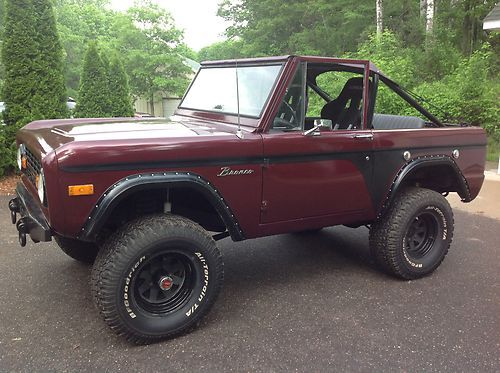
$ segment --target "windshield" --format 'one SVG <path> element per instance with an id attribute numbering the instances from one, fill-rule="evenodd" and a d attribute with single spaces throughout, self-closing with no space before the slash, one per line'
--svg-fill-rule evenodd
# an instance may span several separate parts
<path id="1" fill-rule="evenodd" d="M 236 75 L 236 67 L 212 67 L 210 68 L 202 68 L 195 79 L 179 107 L 206 111 L 219 112 L 229 114 L 238 114 Z M 240 115 L 254 117 L 260 117 L 263 109 L 267 101 L 281 69 L 282 65 L 267 65 L 265 66 L 248 66 L 238 67 L 238 79 Z"/>

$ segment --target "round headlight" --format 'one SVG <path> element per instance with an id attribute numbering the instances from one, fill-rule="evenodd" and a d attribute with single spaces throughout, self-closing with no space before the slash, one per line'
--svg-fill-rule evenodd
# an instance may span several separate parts
<path id="1" fill-rule="evenodd" d="M 38 178 L 37 185 L 38 196 L 39 196 L 41 202 L 44 203 L 45 195 L 45 181 L 44 177 L 43 168 Z"/>
<path id="2" fill-rule="evenodd" d="M 18 148 L 17 153 L 17 163 L 20 171 L 22 168 L 22 157 L 21 148 Z"/>
<path id="3" fill-rule="evenodd" d="M 20 144 L 17 151 L 17 163 L 20 170 L 22 170 L 23 166 L 23 157 L 27 156 L 26 155 L 26 148 L 24 144 Z M 26 167 L 26 163 L 24 166 Z"/>

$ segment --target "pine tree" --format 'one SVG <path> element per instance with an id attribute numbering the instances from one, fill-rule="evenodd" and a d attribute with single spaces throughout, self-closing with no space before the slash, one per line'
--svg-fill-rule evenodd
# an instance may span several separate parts
<path id="1" fill-rule="evenodd" d="M 34 94 L 32 97 L 32 113 L 35 118 L 51 119 L 56 118 L 63 118 L 68 116 L 68 110 L 66 104 L 67 96 L 63 71 L 63 52 L 56 26 L 56 22 L 51 0 L 32 0 L 35 17 L 35 34 L 34 38 L 36 46 L 37 52 L 34 62 L 34 66 L 37 82 Z"/>
<path id="2" fill-rule="evenodd" d="M 18 129 L 32 120 L 31 107 L 30 101 L 36 86 L 36 79 L 33 69 L 33 61 L 36 55 L 36 50 L 33 38 L 34 32 L 34 14 L 31 0 L 4 0 L 4 12 L 3 35 L 1 57 L 4 70 L 4 79 L 2 89 L 2 96 L 6 108 L 3 114 L 4 125 L 0 125 L 0 176 L 7 170 L 14 168 L 16 151 L 15 140 L 15 135 Z"/>
<path id="3" fill-rule="evenodd" d="M 5 0 L 5 19 L 2 46 L 2 61 L 5 71 L 5 75 L 2 95 L 6 108 L 3 114 L 3 118 L 7 126 L 14 126 L 18 127 L 32 120 L 31 101 L 37 85 L 33 64 L 37 54 L 37 48 L 33 37 L 35 33 L 34 23 L 35 17 L 31 0 Z M 13 129 L 5 141 L 9 142 L 13 141 L 12 135 Z"/>
<path id="4" fill-rule="evenodd" d="M 80 84 L 79 95 L 75 112 L 75 117 L 108 117 L 112 115 L 109 110 L 110 102 L 108 87 L 107 76 L 103 62 L 98 52 L 96 43 L 91 43 L 88 48 L 84 58 L 83 68 L 80 80 Z"/>
<path id="5" fill-rule="evenodd" d="M 104 112 L 108 113 L 110 115 L 108 116 L 113 116 L 112 113 L 113 108 L 112 107 L 112 100 L 110 88 L 110 61 L 106 52 L 101 50 L 99 53 L 100 56 L 103 64 L 104 70 L 104 79 L 106 83 L 105 90 L 105 94 L 106 94 L 108 98 L 106 107 L 103 107 Z"/>
<path id="6" fill-rule="evenodd" d="M 109 77 L 109 87 L 112 112 L 112 117 L 129 117 L 133 116 L 134 112 L 130 95 L 130 91 L 127 77 L 123 65 L 117 56 L 113 56 L 110 64 Z"/>

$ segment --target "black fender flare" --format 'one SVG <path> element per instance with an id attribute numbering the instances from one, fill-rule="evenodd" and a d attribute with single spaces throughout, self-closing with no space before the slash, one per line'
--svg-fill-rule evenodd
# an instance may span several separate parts
<path id="1" fill-rule="evenodd" d="M 106 190 L 97 201 L 86 222 L 79 233 L 77 238 L 84 241 L 95 241 L 98 234 L 113 210 L 124 198 L 140 190 L 151 188 L 180 187 L 188 187 L 196 190 L 202 193 L 208 200 L 216 210 L 222 219 L 234 241 L 240 241 L 246 239 L 235 216 L 222 196 L 216 188 L 208 181 L 203 178 L 199 175 L 189 172 L 158 172 L 156 173 L 145 173 L 130 175 L 118 181 Z"/>
<path id="2" fill-rule="evenodd" d="M 449 155 L 435 155 L 431 156 L 427 156 L 417 157 L 411 160 L 402 166 L 395 177 L 385 200 L 382 205 L 382 206 L 377 215 L 377 219 L 381 217 L 387 210 L 390 205 L 391 205 L 402 186 L 406 178 L 412 173 L 417 170 L 425 167 L 442 166 L 448 166 L 453 170 L 457 179 L 460 191 L 459 194 L 464 202 L 470 202 L 472 199 L 470 195 L 470 190 L 467 181 L 455 161 Z"/>

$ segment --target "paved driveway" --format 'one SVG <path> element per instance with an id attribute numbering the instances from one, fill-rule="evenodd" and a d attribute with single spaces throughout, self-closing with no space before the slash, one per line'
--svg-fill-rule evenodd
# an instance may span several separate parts
<path id="1" fill-rule="evenodd" d="M 451 372 L 496 371 L 500 370 L 500 234 L 500 220 L 456 210 L 456 233 L 450 253 L 440 268 L 430 277 L 416 281 L 406 282 L 390 278 L 375 269 L 368 258 L 367 229 L 330 228 L 311 236 L 284 235 L 235 244 L 226 239 L 220 245 L 225 259 L 226 279 L 225 286 L 211 313 L 193 333 L 173 340 L 148 346 L 133 346 L 116 337 L 101 321 L 91 302 L 88 286 L 89 269 L 66 256 L 53 244 L 29 244 L 24 250 L 18 246 L 14 227 L 10 224 L 5 206 L 9 198 L 0 197 L 0 371 L 232 371 L 447 371 Z"/>

